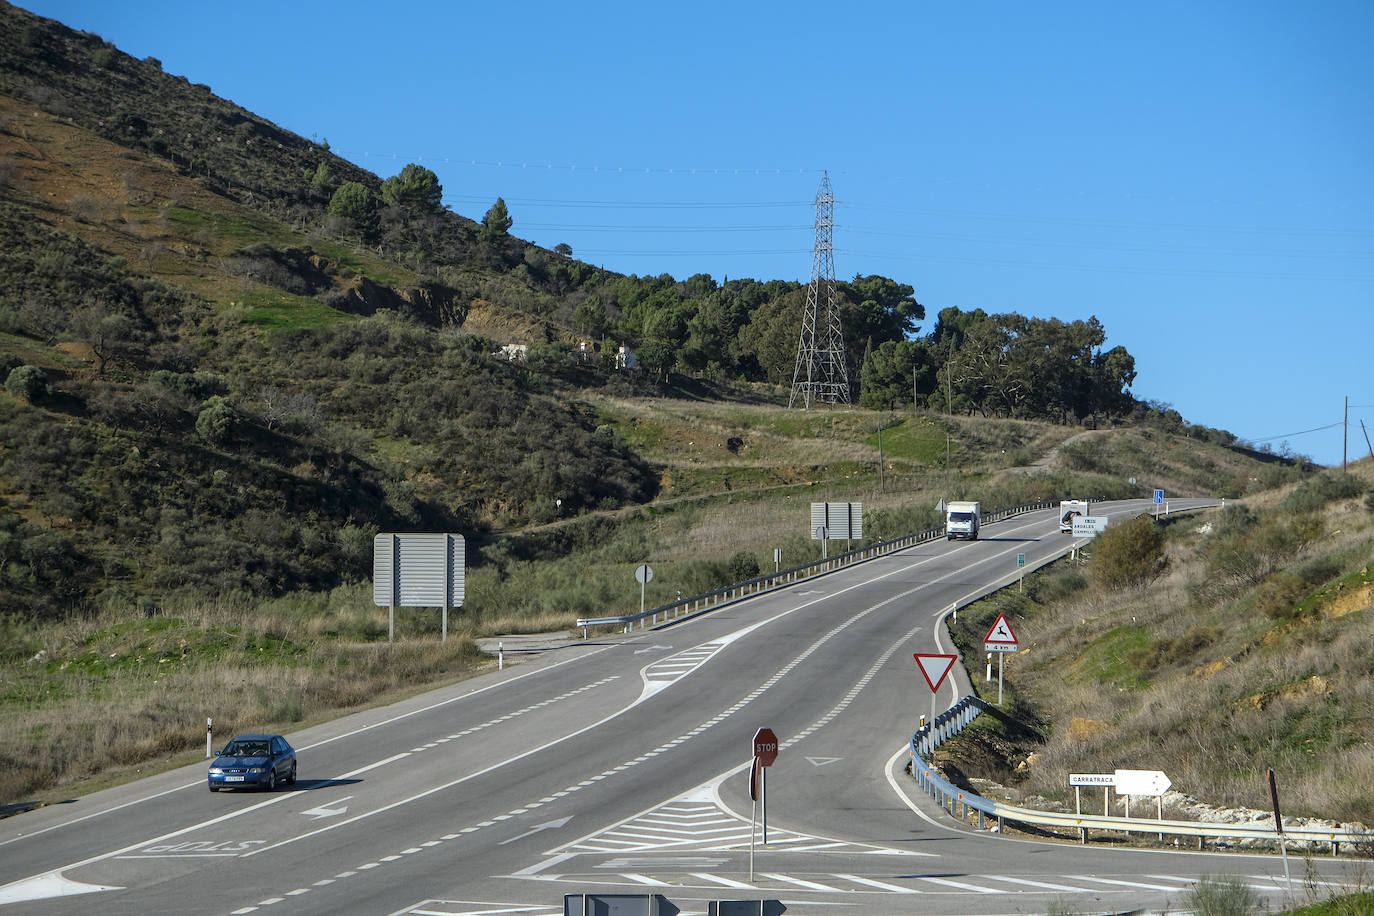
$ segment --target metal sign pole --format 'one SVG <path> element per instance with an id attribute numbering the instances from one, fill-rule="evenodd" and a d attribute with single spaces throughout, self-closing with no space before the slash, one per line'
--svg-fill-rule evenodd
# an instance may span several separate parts
<path id="1" fill-rule="evenodd" d="M 1004 666 L 1005 652 L 998 652 L 998 681 L 999 685 L 998 696 L 998 706 L 1001 707 L 1003 703 L 1003 687 L 1004 673 L 1003 675 Z"/>
<path id="2" fill-rule="evenodd" d="M 762 830 L 762 843 L 765 847 L 768 845 L 767 832 L 767 795 L 766 786 L 768 767 L 761 767 L 759 778 L 761 818 Z"/>

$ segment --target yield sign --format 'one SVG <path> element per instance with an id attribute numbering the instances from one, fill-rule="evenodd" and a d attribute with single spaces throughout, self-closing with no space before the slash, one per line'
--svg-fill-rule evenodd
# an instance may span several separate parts
<path id="1" fill-rule="evenodd" d="M 1017 645 L 1018 641 L 1011 629 L 1004 615 L 1000 614 L 985 637 L 984 642 L 993 644 L 1008 645 Z"/>
<path id="2" fill-rule="evenodd" d="M 957 659 L 957 655 L 915 653 L 914 657 L 918 664 L 925 679 L 933 693 L 936 692 Z"/>

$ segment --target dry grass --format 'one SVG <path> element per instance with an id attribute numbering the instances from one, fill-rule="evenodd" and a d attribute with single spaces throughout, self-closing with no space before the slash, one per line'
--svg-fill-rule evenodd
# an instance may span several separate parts
<path id="1" fill-rule="evenodd" d="M 1374 823 L 1374 608 L 1368 589 L 1331 590 L 1320 611 L 1280 622 L 1254 612 L 1245 590 L 1218 604 L 1198 604 L 1196 584 L 1206 573 L 1196 551 L 1204 536 L 1193 523 L 1171 534 L 1169 574 L 1150 587 L 1125 594 L 1085 589 L 1064 600 L 1039 606 L 1016 626 L 1028 650 L 1009 660 L 1007 675 L 1019 699 L 1045 714 L 1052 726 L 1027 773 L 1026 791 L 1064 798 L 1068 772 L 1109 772 L 1116 767 L 1166 770 L 1177 789 L 1212 804 L 1264 808 L 1267 803 L 1265 770 L 1275 768 L 1287 813 Z M 1323 540 L 1287 560 L 1296 566 L 1319 556 L 1344 557 L 1343 568 L 1358 572 L 1374 563 L 1374 519 L 1358 499 L 1330 506 Z M 1120 649 L 1103 654 L 1100 647 L 1113 645 Z"/>
<path id="2" fill-rule="evenodd" d="M 184 761 L 204 744 L 205 718 L 213 718 L 217 737 L 247 730 L 284 731 L 408 692 L 465 677 L 489 664 L 468 633 L 451 633 L 448 642 L 408 636 L 395 642 L 351 643 L 312 634 L 309 627 L 294 628 L 282 619 L 222 605 L 206 605 L 179 617 L 155 617 L 137 624 L 103 618 L 76 622 L 64 632 L 44 632 L 47 647 L 39 658 L 0 672 L 6 711 L 0 727 L 0 804 L 53 797 L 103 773 Z"/>

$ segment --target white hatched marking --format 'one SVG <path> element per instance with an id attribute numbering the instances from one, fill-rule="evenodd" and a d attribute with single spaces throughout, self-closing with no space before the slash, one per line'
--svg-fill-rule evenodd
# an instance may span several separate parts
<path id="1" fill-rule="evenodd" d="M 755 886 L 730 879 L 704 873 L 692 873 L 692 876 L 707 882 L 712 882 L 725 887 L 750 890 L 759 890 Z"/>
<path id="2" fill-rule="evenodd" d="M 1100 878 L 1092 876 L 1083 876 L 1064 876 L 1071 879 L 1091 881 L 1120 886 L 1170 891 L 1178 890 L 1177 887 L 1137 882 Z"/>
<path id="3" fill-rule="evenodd" d="M 666 886 L 665 882 L 643 875 L 635 873 L 623 873 L 621 877 L 649 886 Z"/>
<path id="4" fill-rule="evenodd" d="M 897 894 L 915 894 L 920 892 L 911 888 L 902 887 L 872 879 L 850 874 L 837 874 L 836 877 L 863 885 Z"/>
<path id="5" fill-rule="evenodd" d="M 1005 893 L 1005 891 L 978 886 L 947 879 L 930 877 L 920 876 L 920 880 L 980 893 L 991 894 L 996 894 Z"/>
<path id="6" fill-rule="evenodd" d="M 764 876 L 785 883 L 791 884 L 811 890 L 836 893 L 841 889 L 781 874 L 773 873 L 765 873 Z"/>
<path id="7" fill-rule="evenodd" d="M 984 878 L 992 880 L 1003 881 L 1030 886 L 1067 892 L 1085 893 L 1090 891 L 1086 888 L 1075 887 L 1015 877 L 998 875 L 988 875 Z"/>

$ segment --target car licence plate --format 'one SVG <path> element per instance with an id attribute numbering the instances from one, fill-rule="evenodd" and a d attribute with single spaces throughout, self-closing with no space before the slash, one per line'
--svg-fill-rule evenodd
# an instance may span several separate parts
<path id="1" fill-rule="evenodd" d="M 246 777 L 239 775 L 241 776 L 227 776 L 224 778 L 226 782 L 243 782 Z"/>

